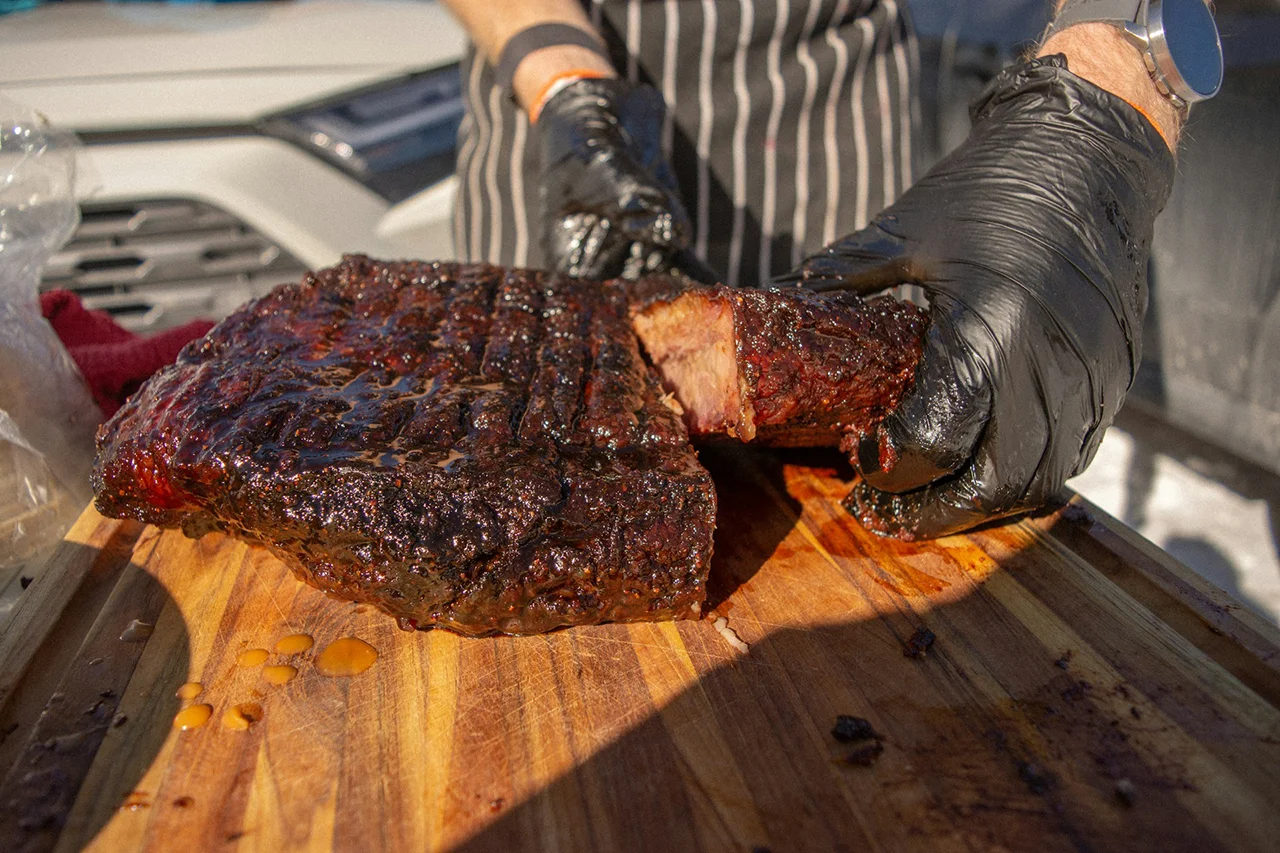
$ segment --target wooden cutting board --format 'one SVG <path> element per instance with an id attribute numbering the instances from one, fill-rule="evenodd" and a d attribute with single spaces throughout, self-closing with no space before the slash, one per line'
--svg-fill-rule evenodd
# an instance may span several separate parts
<path id="1" fill-rule="evenodd" d="M 465 639 L 442 631 L 407 633 L 369 608 L 327 598 L 298 582 L 268 554 L 215 534 L 197 541 L 86 511 L 0 630 L 0 848 L 77 850 L 742 850 L 1272 850 L 1280 844 L 1280 640 L 1275 629 L 1078 499 L 1054 513 L 932 543 L 908 545 L 870 537 L 838 507 L 848 472 L 832 456 L 741 451 L 710 458 L 722 500 L 712 600 L 722 621 L 610 625 L 525 638 Z M 285 686 L 271 686 L 236 656 L 299 631 L 315 637 L 315 649 L 291 659 L 301 674 Z M 361 637 L 381 653 L 373 668 L 352 678 L 323 678 L 312 665 L 316 651 L 343 636 Z M 185 681 L 200 681 L 214 717 L 200 729 L 175 731 L 176 690 Z M 843 744 L 830 734 L 838 714 L 864 718 L 879 737 Z M 260 704 L 263 719 L 245 732 L 223 727 L 222 712 L 242 701 Z M 921 656 L 908 655 L 912 635 L 925 627 L 937 638 Z"/>

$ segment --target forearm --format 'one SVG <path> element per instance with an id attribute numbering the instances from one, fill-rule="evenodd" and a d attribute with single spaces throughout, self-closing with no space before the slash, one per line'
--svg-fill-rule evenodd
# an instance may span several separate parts
<path id="1" fill-rule="evenodd" d="M 1146 68 L 1141 52 L 1114 27 L 1104 23 L 1085 23 L 1072 26 L 1053 35 L 1041 47 L 1037 55 L 1064 54 L 1072 72 L 1133 105 L 1159 130 L 1170 150 L 1175 151 L 1185 117 L 1169 98 L 1161 93 Z M 1055 0 L 1055 8 L 1060 9 L 1065 0 Z"/>
<path id="2" fill-rule="evenodd" d="M 528 27 L 543 23 L 564 23 L 598 36 L 580 3 L 575 0 L 445 0 L 446 4 L 463 25 L 481 53 L 493 64 L 497 63 L 505 46 L 512 36 Z M 607 60 L 586 48 L 570 45 L 560 45 L 531 52 L 518 68 L 513 79 L 513 87 L 520 103 L 528 107 L 552 78 L 564 72 L 581 69 L 596 72 L 605 76 L 615 76 L 614 70 Z"/>

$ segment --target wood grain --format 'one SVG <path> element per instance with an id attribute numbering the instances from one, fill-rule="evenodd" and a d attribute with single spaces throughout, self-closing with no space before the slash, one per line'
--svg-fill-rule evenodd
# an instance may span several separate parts
<path id="1" fill-rule="evenodd" d="M 802 850 L 1273 850 L 1280 835 L 1280 639 L 1274 629 L 1078 500 L 1057 512 L 931 543 L 909 545 L 868 536 L 839 508 L 847 472 L 832 456 L 738 451 L 707 454 L 722 500 L 711 604 L 747 649 L 731 643 L 710 618 L 695 622 L 599 626 L 525 638 L 465 639 L 443 632 L 402 633 L 388 617 L 302 586 L 270 555 L 219 535 L 196 540 L 110 521 L 88 510 L 39 578 L 60 580 L 24 598 L 0 637 L 0 719 L 19 723 L 1 746 L 7 771 L 0 792 L 0 846 L 7 850 Z M 275 688 L 236 655 L 299 631 L 315 636 L 316 647 L 293 659 L 299 678 Z M 310 662 L 324 645 L 341 636 L 361 636 L 382 654 L 373 669 L 347 680 L 320 677 Z M 173 731 L 178 685 L 200 680 L 215 718 L 200 730 Z M 840 713 L 866 718 L 884 749 L 861 765 L 848 759 L 868 744 L 839 743 L 829 732 Z M 262 704 L 265 718 L 248 731 L 228 731 L 217 722 L 225 708 L 245 700 Z M 938 638 L 923 658 L 903 654 L 910 636 L 924 626 Z M 155 624 L 146 642 L 124 643 L 119 632 L 134 618 Z"/>

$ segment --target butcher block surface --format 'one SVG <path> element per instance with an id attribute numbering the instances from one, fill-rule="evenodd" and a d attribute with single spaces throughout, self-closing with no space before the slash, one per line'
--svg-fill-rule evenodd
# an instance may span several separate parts
<path id="1" fill-rule="evenodd" d="M 406 632 L 374 609 L 329 598 L 299 582 L 270 554 L 216 534 L 198 540 L 86 511 L 0 626 L 0 850 L 662 850 L 748 851 L 835 850 L 1276 850 L 1280 834 L 1280 644 L 1276 629 L 1077 498 L 1053 512 L 930 543 L 903 544 L 868 535 L 839 505 L 850 473 L 833 454 L 739 449 L 702 452 L 721 497 L 708 617 L 695 621 L 595 626 L 520 638 L 467 639 L 444 631 Z M 324 677 L 313 666 L 320 649 L 341 637 L 359 637 L 380 653 L 372 668 L 349 678 Z M 293 633 L 315 637 L 310 650 L 265 661 L 297 666 L 297 678 L 276 687 L 238 657 Z M 840 714 L 866 719 L 875 735 L 844 743 L 830 733 Z M 208 724 L 185 732 L 172 727 L 176 713 L 195 702 L 213 706 Z M 260 719 L 244 731 L 223 726 L 223 713 L 242 702 L 261 706 Z M 174 694 L 187 681 L 204 685 L 200 697 L 180 701 Z"/>

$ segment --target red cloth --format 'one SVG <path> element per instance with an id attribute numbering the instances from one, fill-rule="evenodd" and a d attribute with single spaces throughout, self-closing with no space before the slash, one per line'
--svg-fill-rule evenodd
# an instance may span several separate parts
<path id="1" fill-rule="evenodd" d="M 54 290 L 40 294 L 42 314 L 51 325 L 84 376 L 95 400 L 107 417 L 111 416 L 142 383 L 160 368 L 173 362 L 185 344 L 204 335 L 215 323 L 201 319 L 148 337 L 141 337 L 121 327 L 106 312 L 86 310 L 77 295 L 68 290 Z"/>

